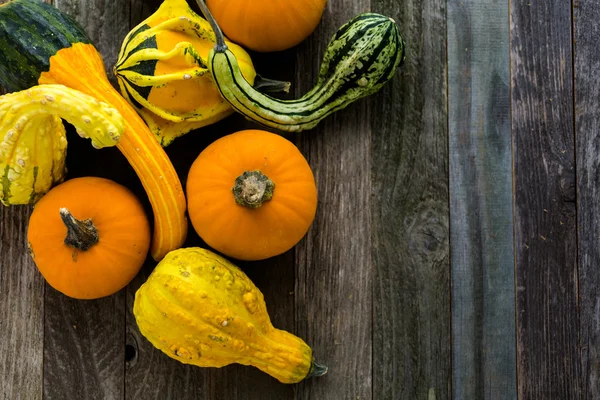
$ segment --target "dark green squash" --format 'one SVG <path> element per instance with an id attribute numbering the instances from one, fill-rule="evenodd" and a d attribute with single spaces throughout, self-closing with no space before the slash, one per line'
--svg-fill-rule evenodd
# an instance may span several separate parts
<path id="1" fill-rule="evenodd" d="M 70 17 L 62 13 L 57 9 L 39 0 L 30 0 L 26 1 L 14 1 L 1 5 L 0 18 L 0 85 L 8 92 L 18 91 L 37 85 L 41 72 L 50 70 L 50 57 L 54 55 L 61 49 L 70 47 L 75 43 L 90 43 L 89 39 L 80 25 Z"/>

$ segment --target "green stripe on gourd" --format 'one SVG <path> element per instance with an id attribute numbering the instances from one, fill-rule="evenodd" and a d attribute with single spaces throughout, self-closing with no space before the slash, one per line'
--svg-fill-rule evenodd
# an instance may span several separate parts
<path id="1" fill-rule="evenodd" d="M 89 39 L 80 25 L 57 9 L 39 0 L 29 0 L 25 2 L 10 2 L 0 7 L 0 59 L 4 60 L 0 65 L 0 86 L 8 92 L 22 90 L 37 84 L 41 72 L 49 70 L 50 66 L 49 59 L 61 49 L 71 47 L 73 43 L 90 43 Z"/>
<path id="2" fill-rule="evenodd" d="M 298 100 L 280 100 L 264 94 L 253 88 L 242 76 L 235 56 L 227 47 L 219 27 L 202 0 L 196 0 L 214 30 L 217 39 L 215 47 L 209 54 L 208 65 L 221 94 L 238 112 L 263 125 L 286 131 L 298 131 L 312 129 L 322 120 L 334 112 L 344 108 L 354 101 L 377 92 L 385 83 L 391 79 L 404 58 L 404 43 L 400 34 L 398 25 L 390 18 L 376 13 L 364 13 L 355 17 L 340 28 L 330 42 L 325 53 L 317 82 L 314 88 Z"/>

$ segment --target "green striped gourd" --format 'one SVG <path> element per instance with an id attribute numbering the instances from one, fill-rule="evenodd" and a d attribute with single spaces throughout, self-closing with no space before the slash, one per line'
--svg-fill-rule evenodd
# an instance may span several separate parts
<path id="1" fill-rule="evenodd" d="M 300 131 L 314 128 L 319 122 L 334 112 L 344 108 L 357 99 L 373 94 L 391 79 L 404 58 L 404 43 L 397 24 L 389 17 L 374 13 L 364 13 L 355 17 L 340 28 L 331 40 L 325 53 L 317 83 L 313 89 L 298 100 L 279 100 L 259 92 L 252 87 L 242 76 L 235 56 L 228 48 L 224 40 L 223 35 L 203 0 L 196 1 L 215 32 L 216 44 L 209 54 L 208 67 L 222 96 L 230 103 L 233 108 L 248 118 L 267 126 L 286 131 Z"/>

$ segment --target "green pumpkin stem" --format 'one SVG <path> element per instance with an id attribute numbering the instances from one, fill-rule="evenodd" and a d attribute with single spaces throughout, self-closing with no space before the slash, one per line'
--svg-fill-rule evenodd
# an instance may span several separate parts
<path id="1" fill-rule="evenodd" d="M 204 16 L 209 23 L 215 35 L 216 43 L 214 48 L 215 52 L 224 52 L 228 48 L 225 42 L 224 36 L 220 28 L 216 22 L 209 9 L 205 4 L 204 0 L 195 0 Z"/>
<path id="2" fill-rule="evenodd" d="M 317 363 L 313 360 L 308 374 L 307 374 L 306 378 L 323 376 L 324 375 L 328 372 L 328 368 L 325 366 Z"/>
<path id="3" fill-rule="evenodd" d="M 259 170 L 254 171 L 246 171 L 235 180 L 235 184 L 232 190 L 236 203 L 249 208 L 258 208 L 262 206 L 264 202 L 271 199 L 276 185 L 265 175 Z"/>
<path id="4" fill-rule="evenodd" d="M 91 219 L 87 219 L 82 221 L 75 218 L 67 208 L 60 208 L 60 215 L 63 222 L 67 228 L 67 235 L 64 241 L 65 244 L 69 246 L 82 251 L 86 251 L 98 242 L 99 240 L 98 232 Z"/>

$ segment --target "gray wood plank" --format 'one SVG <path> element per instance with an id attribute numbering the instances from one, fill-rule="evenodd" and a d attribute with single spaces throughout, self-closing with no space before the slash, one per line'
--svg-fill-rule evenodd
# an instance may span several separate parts
<path id="1" fill-rule="evenodd" d="M 306 237 L 296 246 L 296 331 L 313 349 L 315 359 L 329 367 L 328 375 L 299 383 L 296 398 L 303 399 L 372 399 L 372 291 L 373 267 L 371 256 L 371 221 L 370 200 L 372 187 L 370 178 L 371 142 L 370 111 L 368 99 L 353 104 L 346 109 L 331 116 L 314 129 L 298 135 L 297 144 L 308 160 L 314 172 L 319 195 L 319 203 L 315 220 Z M 328 42 L 336 30 L 353 16 L 370 8 L 370 0 L 336 0 L 328 3 L 319 27 L 298 49 L 296 67 L 298 85 L 295 90 L 297 98 L 315 84 L 321 59 Z"/>
<path id="2" fill-rule="evenodd" d="M 600 118 L 598 111 L 600 104 L 598 97 L 600 90 L 600 78 L 598 74 L 600 67 L 600 56 L 598 52 L 597 45 L 600 40 L 600 27 L 598 23 L 600 16 L 600 3 L 592 1 L 576 1 L 574 11 L 575 74 L 576 161 L 578 212 L 578 253 L 580 330 L 582 377 L 582 398 L 587 399 L 600 398 L 600 297 L 598 290 L 600 283 L 600 246 L 600 205 L 597 200 L 600 196 L 600 182 L 598 178 L 598 169 L 600 165 L 600 137 L 598 133 L 600 129 Z"/>
<path id="3" fill-rule="evenodd" d="M 44 399 L 69 400 L 113 400 L 122 399 L 124 395 L 124 343 L 125 339 L 124 322 L 125 317 L 124 312 L 125 295 L 123 291 L 115 295 L 96 300 L 84 301 L 69 298 L 47 286 L 46 290 L 45 305 L 44 380 Z"/>
<path id="4" fill-rule="evenodd" d="M 510 106 L 510 77 L 508 1 L 468 1 L 449 1 L 448 18 L 448 55 L 450 163 L 450 219 L 452 267 L 453 397 L 459 399 L 516 399 L 516 365 L 513 219 L 512 210 L 512 160 Z"/>
<path id="5" fill-rule="evenodd" d="M 0 316 L 0 387 L 0 399 L 9 400 L 42 400 L 44 324 L 44 281 L 27 250 L 27 229 L 31 206 L 1 206 L 0 211 Z"/>
<path id="6" fill-rule="evenodd" d="M 139 333 L 132 311 L 134 293 L 151 271 L 153 264 L 149 264 L 142 278 L 138 278 L 128 289 L 127 322 L 129 353 L 135 361 L 129 362 L 126 374 L 126 399 L 195 399 L 280 400 L 294 398 L 294 386 L 282 384 L 256 368 L 234 365 L 221 368 L 202 368 L 180 364 L 158 351 Z M 275 327 L 294 332 L 294 250 L 272 259 L 249 263 L 231 260 L 243 269 L 263 293 L 272 322 Z M 208 145 L 221 136 L 244 129 L 264 129 L 238 115 L 233 115 L 218 123 L 189 133 L 176 141 L 166 149 L 185 187 L 187 172 L 199 153 Z M 295 50 L 272 54 L 250 53 L 256 69 L 263 76 L 275 79 L 290 80 L 294 78 Z M 157 7 L 154 0 L 144 1 L 134 0 L 131 5 L 131 27 L 136 25 L 155 11 Z M 190 222 L 186 246 L 196 246 L 207 247 L 194 231 Z M 191 1 L 191 8 L 198 12 L 197 6 Z"/>
<path id="7" fill-rule="evenodd" d="M 515 247 L 517 290 L 517 352 L 518 393 L 520 398 L 581 399 L 581 364 L 579 344 L 578 298 L 577 275 L 575 150 L 573 120 L 573 90 L 571 2 L 511 2 L 511 21 L 512 115 L 515 185 Z"/>
<path id="8" fill-rule="evenodd" d="M 46 313 L 45 321 L 44 374 L 44 398 L 51 399 L 119 399 L 124 397 L 125 339 L 125 292 L 94 301 L 79 301 L 71 299 L 47 287 L 45 303 Z M 123 0 L 115 2 L 70 0 L 54 0 L 53 4 L 62 11 L 72 16 L 81 24 L 103 56 L 108 72 L 112 69 L 122 40 L 128 31 L 129 11 L 128 3 Z M 94 151 L 89 144 L 70 134 L 67 166 L 69 173 L 68 178 L 91 175 L 109 178 L 131 187 L 135 186 L 137 179 L 133 179 L 126 162 L 114 148 L 104 152 Z M 108 163 L 112 159 L 116 162 Z"/>
<path id="9" fill-rule="evenodd" d="M 399 24 L 407 45 L 406 61 L 401 71 L 372 101 L 372 131 L 373 227 L 373 259 L 375 264 L 373 334 L 373 361 L 374 399 L 449 399 L 451 380 L 450 283 L 449 256 L 447 97 L 446 74 L 446 2 L 439 0 L 412 0 L 400 2 L 391 0 L 373 0 L 373 10 L 393 17 Z"/>

